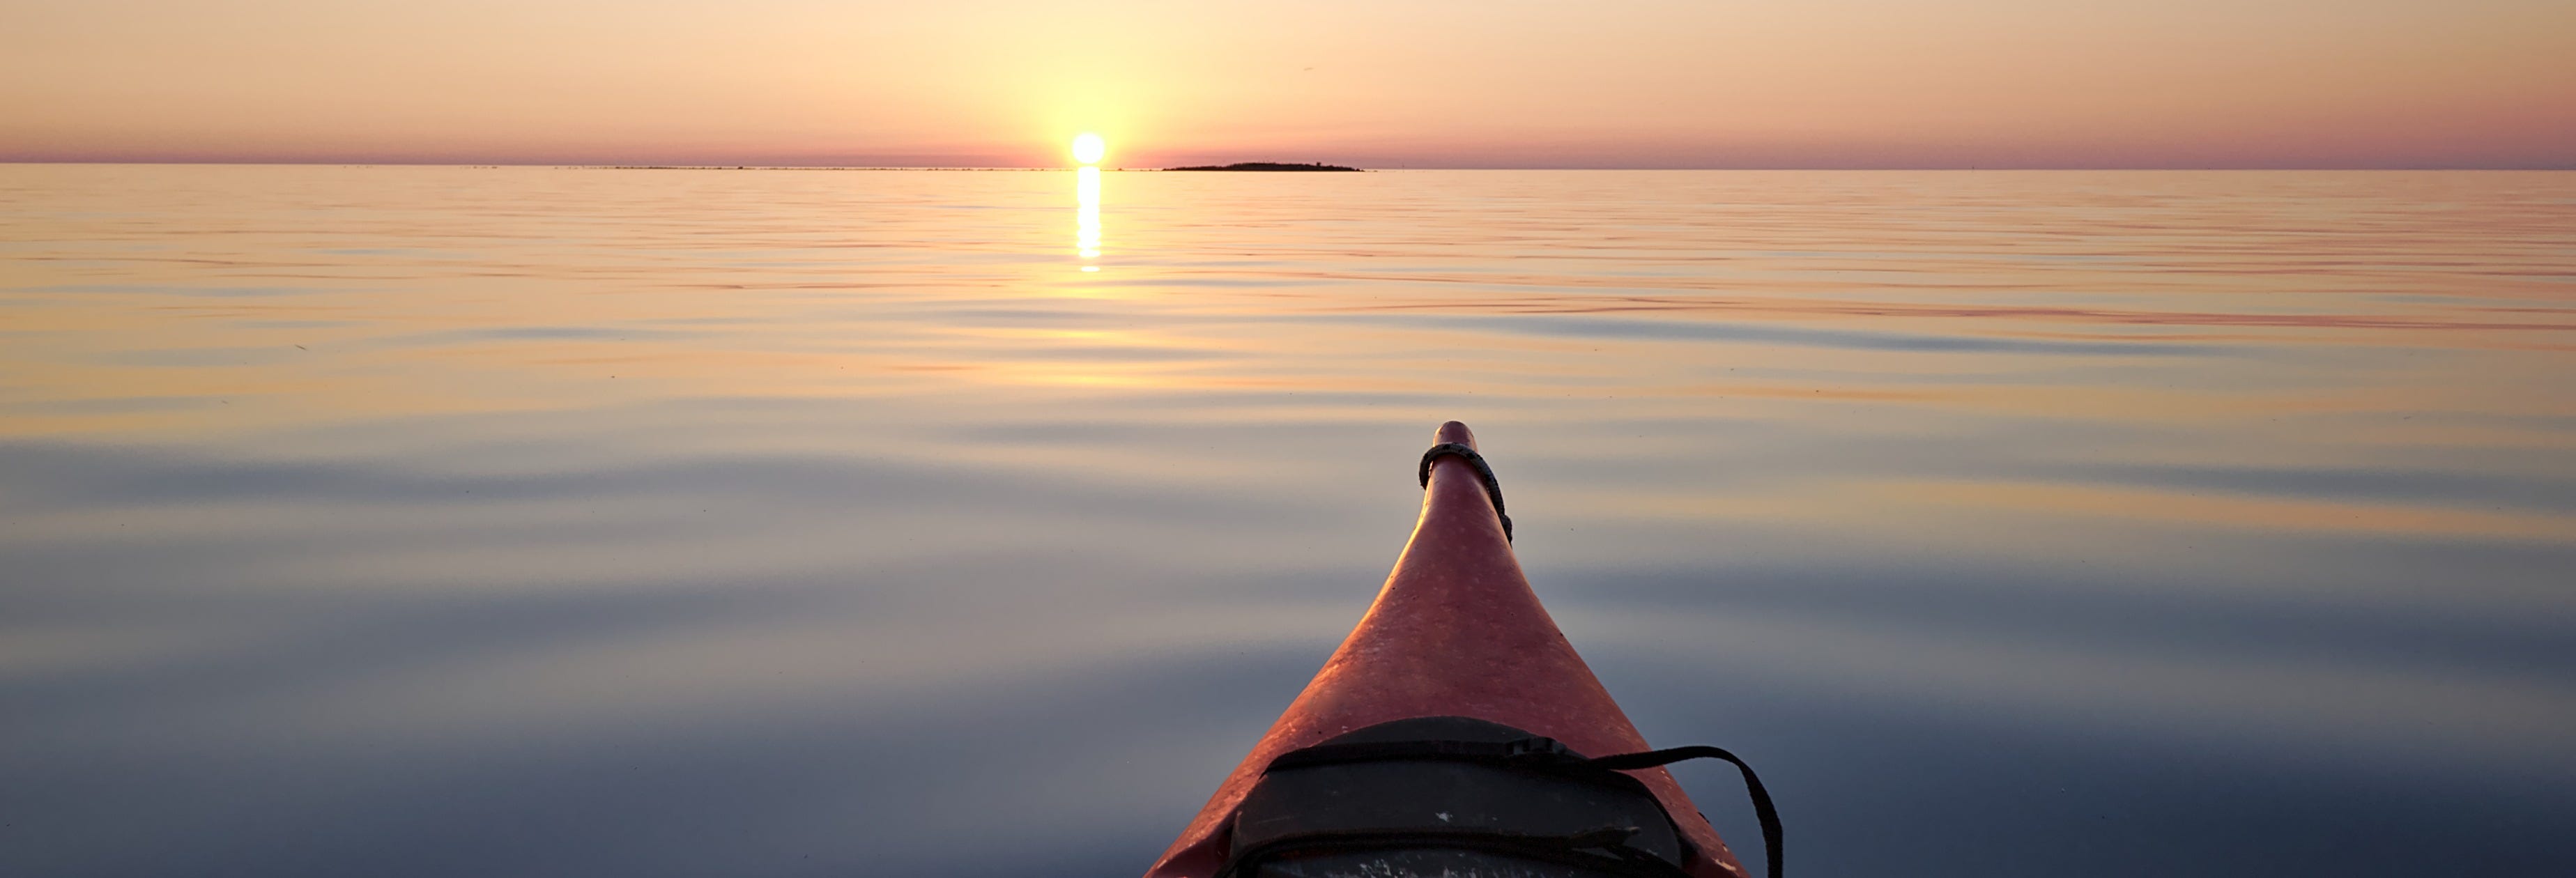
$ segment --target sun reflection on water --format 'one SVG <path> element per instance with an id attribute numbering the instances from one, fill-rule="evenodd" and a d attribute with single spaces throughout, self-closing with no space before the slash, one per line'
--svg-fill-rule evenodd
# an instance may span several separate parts
<path id="1" fill-rule="evenodd" d="M 1076 248 L 1079 255 L 1085 262 L 1081 270 L 1088 272 L 1098 270 L 1098 266 L 1088 262 L 1100 256 L 1101 238 L 1100 199 L 1101 193 L 1100 170 L 1092 166 L 1084 166 L 1077 170 L 1077 229 Z"/>

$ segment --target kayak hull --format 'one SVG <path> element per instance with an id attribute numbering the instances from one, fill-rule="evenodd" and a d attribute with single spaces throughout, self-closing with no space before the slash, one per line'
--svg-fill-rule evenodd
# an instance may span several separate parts
<path id="1" fill-rule="evenodd" d="M 1280 755 L 1360 728 L 1397 720 L 1442 716 L 1472 717 L 1545 735 L 1586 754 L 1628 753 L 1651 749 L 1550 618 L 1519 567 L 1493 500 L 1472 464 L 1456 456 L 1434 461 L 1416 529 L 1373 605 L 1321 670 L 1217 789 L 1203 809 L 1147 873 L 1147 878 L 1209 878 L 1224 862 L 1229 823 L 1266 767 Z M 1655 795 L 1692 849 L 1684 869 L 1697 878 L 1742 878 L 1741 865 L 1667 772 L 1659 768 L 1632 772 Z M 1466 425 L 1451 421 L 1440 428 L 1435 441 L 1474 446 Z"/>

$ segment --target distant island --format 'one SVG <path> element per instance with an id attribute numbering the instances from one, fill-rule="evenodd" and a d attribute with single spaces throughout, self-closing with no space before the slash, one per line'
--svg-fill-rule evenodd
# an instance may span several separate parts
<path id="1" fill-rule="evenodd" d="M 1276 172 L 1361 172 L 1359 168 L 1317 163 L 1240 162 L 1233 164 L 1166 168 L 1167 171 L 1253 171 Z"/>

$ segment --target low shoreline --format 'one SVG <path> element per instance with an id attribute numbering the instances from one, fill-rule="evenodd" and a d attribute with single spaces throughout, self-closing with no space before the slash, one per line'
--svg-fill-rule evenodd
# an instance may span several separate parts
<path id="1" fill-rule="evenodd" d="M 1242 162 L 1225 165 L 1190 166 L 1166 168 L 1165 171 L 1229 171 L 1252 172 L 1364 172 L 1361 168 L 1314 163 Z"/>

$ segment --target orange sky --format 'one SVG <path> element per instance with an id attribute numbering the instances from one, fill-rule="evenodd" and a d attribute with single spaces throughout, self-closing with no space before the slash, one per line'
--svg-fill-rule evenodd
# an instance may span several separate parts
<path id="1" fill-rule="evenodd" d="M 316 0 L 12 0 L 0 36 L 0 160 L 152 160 L 1048 166 L 1064 164 L 1064 142 L 1085 128 L 1109 137 L 1111 166 L 1264 159 L 1437 167 L 2576 167 L 2576 3 L 2568 0 L 2181 0 L 2124 4 L 2031 0 L 1734 0 L 1167 2 L 541 0 L 369 3 Z"/>

